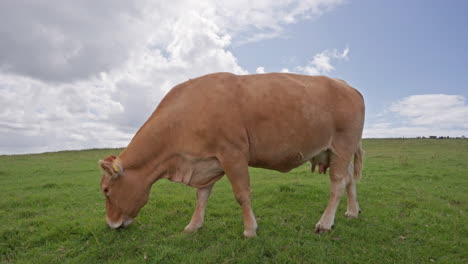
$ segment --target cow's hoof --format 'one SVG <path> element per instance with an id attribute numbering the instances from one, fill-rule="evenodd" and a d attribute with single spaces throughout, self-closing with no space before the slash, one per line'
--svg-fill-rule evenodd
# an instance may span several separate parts
<path id="1" fill-rule="evenodd" d="M 188 233 L 192 233 L 198 231 L 201 227 L 194 226 L 188 225 L 184 228 L 184 231 L 182 232 Z"/>
<path id="2" fill-rule="evenodd" d="M 256 235 L 256 230 L 244 230 L 243 234 L 244 236 L 244 237 L 248 238 L 255 237 Z"/>
<path id="3" fill-rule="evenodd" d="M 345 214 L 346 217 L 351 218 L 358 218 L 359 216 L 359 212 L 355 213 L 357 212 L 354 212 L 346 211 Z"/>
<path id="4" fill-rule="evenodd" d="M 314 231 L 316 234 L 320 234 L 331 231 L 331 228 L 334 226 L 326 227 L 320 223 L 317 223 L 315 227 Z"/>

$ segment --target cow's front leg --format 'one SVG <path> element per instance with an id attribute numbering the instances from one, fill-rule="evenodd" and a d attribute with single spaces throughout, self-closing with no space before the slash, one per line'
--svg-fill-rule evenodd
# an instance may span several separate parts
<path id="1" fill-rule="evenodd" d="M 237 162 L 229 164 L 224 164 L 225 171 L 228 178 L 231 183 L 234 195 L 236 199 L 242 208 L 244 228 L 244 233 L 243 233 L 245 237 L 252 237 L 256 236 L 257 224 L 254 214 L 251 207 L 250 182 L 247 163 L 241 162 Z"/>
<path id="2" fill-rule="evenodd" d="M 240 205 L 241 206 L 243 215 L 244 231 L 243 233 L 245 237 L 252 237 L 256 236 L 257 224 L 256 219 L 252 210 L 251 206 L 250 187 L 248 187 L 243 190 L 241 190 L 237 192 L 235 190 L 235 195 L 236 199 Z"/>
<path id="3" fill-rule="evenodd" d="M 211 185 L 206 187 L 197 189 L 197 201 L 196 208 L 189 224 L 184 228 L 184 232 L 192 232 L 196 231 L 200 228 L 202 227 L 204 220 L 204 216 L 208 198 L 209 198 L 213 185 Z"/>
<path id="4" fill-rule="evenodd" d="M 346 176 L 348 165 L 348 161 L 341 159 L 336 156 L 333 157 L 336 159 L 332 159 L 330 170 L 331 190 L 330 199 L 326 209 L 318 222 L 315 227 L 315 233 L 322 233 L 328 231 L 330 231 L 334 223 L 335 214 L 346 185 Z"/>

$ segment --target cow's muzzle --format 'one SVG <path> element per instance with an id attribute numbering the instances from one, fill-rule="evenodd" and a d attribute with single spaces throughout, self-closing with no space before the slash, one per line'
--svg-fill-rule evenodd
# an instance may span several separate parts
<path id="1" fill-rule="evenodd" d="M 117 222 L 113 222 L 108 218 L 106 218 L 108 226 L 112 229 L 123 228 L 127 227 L 128 226 L 132 223 L 134 219 L 132 218 L 128 218 L 125 220 L 121 220 Z"/>

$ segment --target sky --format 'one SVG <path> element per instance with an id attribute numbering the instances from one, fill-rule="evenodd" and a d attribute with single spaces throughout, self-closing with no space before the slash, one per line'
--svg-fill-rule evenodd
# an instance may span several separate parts
<path id="1" fill-rule="evenodd" d="M 415 0 L 410 1 L 358 0 L 319 0 L 197 1 L 189 0 L 157 1 L 104 0 L 20 1 L 0 1 L 0 154 L 21 154 L 76 149 L 125 147 L 142 124 L 150 115 L 167 92 L 176 84 L 208 73 L 224 71 L 240 74 L 287 72 L 312 75 L 322 74 L 345 80 L 363 94 L 366 102 L 366 120 L 363 137 L 468 136 L 468 60 L 467 1 Z"/>

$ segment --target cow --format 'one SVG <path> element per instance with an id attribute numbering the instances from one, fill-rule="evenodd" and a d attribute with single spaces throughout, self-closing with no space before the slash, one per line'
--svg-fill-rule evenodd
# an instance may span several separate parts
<path id="1" fill-rule="evenodd" d="M 331 189 L 328 205 L 315 226 L 315 233 L 322 233 L 332 229 L 338 204 L 345 189 L 347 194 L 347 207 L 346 216 L 357 218 L 360 211 L 356 191 L 356 182 L 361 176 L 363 151 L 361 145 L 365 108 L 362 95 L 344 81 L 323 76 L 310 76 L 287 73 L 276 73 L 245 75 L 237 75 L 229 73 L 213 73 L 178 84 L 165 96 L 150 117 L 137 132 L 129 144 L 118 157 L 110 156 L 98 162 L 102 172 L 101 188 L 106 200 L 106 220 L 110 228 L 128 227 L 148 200 L 152 184 L 158 180 L 165 179 L 197 188 L 196 197 L 196 208 L 188 225 L 184 228 L 184 232 L 193 232 L 203 226 L 206 205 L 214 184 L 226 174 L 231 185 L 234 196 L 243 211 L 244 237 L 256 236 L 257 222 L 251 207 L 251 198 L 249 166 L 287 172 L 307 162 L 312 162 L 312 173 L 319 164 L 319 173 L 326 173 L 328 166 Z"/>

